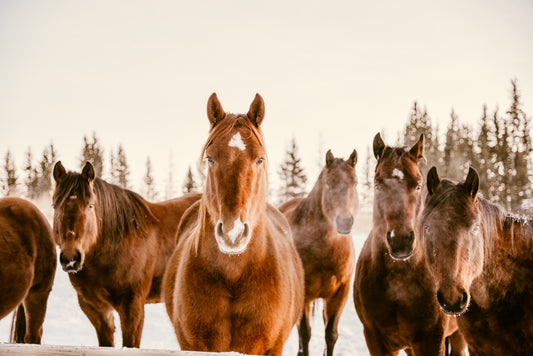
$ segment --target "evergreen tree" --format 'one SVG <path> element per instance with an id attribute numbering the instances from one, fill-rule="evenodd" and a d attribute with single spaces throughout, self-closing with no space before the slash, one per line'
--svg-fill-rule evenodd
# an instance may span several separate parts
<path id="1" fill-rule="evenodd" d="M 145 196 L 147 200 L 151 201 L 155 201 L 157 198 L 157 192 L 155 188 L 155 184 L 154 179 L 152 175 L 152 167 L 150 158 L 148 155 L 146 162 L 146 172 L 144 177 L 143 180 L 145 187 Z"/>
<path id="2" fill-rule="evenodd" d="M 434 128 L 432 124 L 431 119 L 425 108 L 421 111 L 416 101 L 415 101 L 404 130 L 404 137 L 403 141 L 405 145 L 410 146 L 419 139 L 420 134 L 424 133 L 425 142 L 424 153 L 427 163 L 427 167 L 436 166 L 440 172 L 442 169 L 442 154 L 439 147 L 440 147 L 438 136 L 438 127 Z"/>
<path id="3" fill-rule="evenodd" d="M 33 165 L 33 159 L 30 147 L 28 148 L 24 165 L 25 179 L 24 183 L 26 187 L 26 196 L 30 199 L 36 199 L 39 194 L 39 178 L 37 169 Z"/>
<path id="4" fill-rule="evenodd" d="M 189 165 L 185 180 L 182 186 L 182 190 L 183 194 L 198 192 L 198 187 L 194 179 L 194 176 L 191 168 Z"/>
<path id="5" fill-rule="evenodd" d="M 490 180 L 492 180 L 494 176 L 494 161 L 493 154 L 495 143 L 495 135 L 493 126 L 490 123 L 487 113 L 487 106 L 484 104 L 480 125 L 479 133 L 477 137 L 475 148 L 475 158 L 473 166 L 478 172 L 480 180 L 480 191 L 485 197 L 489 197 L 488 188 L 490 185 Z"/>
<path id="6" fill-rule="evenodd" d="M 443 176 L 445 177 L 454 178 L 458 179 L 459 177 L 455 160 L 456 148 L 457 143 L 459 138 L 458 121 L 457 116 L 452 107 L 450 123 L 448 129 L 446 133 L 445 144 L 443 154 Z"/>
<path id="7" fill-rule="evenodd" d="M 38 178 L 39 182 L 38 195 L 51 195 L 53 187 L 52 183 L 52 179 L 53 167 L 57 159 L 54 146 L 51 144 L 44 149 L 42 155 L 41 159 L 39 163 L 39 171 Z"/>
<path id="8" fill-rule="evenodd" d="M 5 196 L 16 196 L 18 192 L 18 180 L 15 165 L 10 151 L 8 150 L 5 157 L 4 164 L 5 178 L 3 184 L 3 191 Z"/>
<path id="9" fill-rule="evenodd" d="M 506 111 L 507 116 L 506 125 L 508 129 L 507 141 L 509 152 L 508 150 L 507 164 L 505 174 L 509 175 L 509 185 L 506 190 L 508 201 L 508 208 L 515 212 L 523 212 L 522 203 L 527 194 L 531 189 L 531 184 L 529 180 L 531 173 L 532 164 L 530 155 L 532 150 L 530 134 L 530 124 L 529 119 L 522 109 L 522 106 L 516 80 L 512 80 L 511 103 L 510 108 Z"/>
<path id="10" fill-rule="evenodd" d="M 126 155 L 122 145 L 119 145 L 116 155 L 112 163 L 114 167 L 114 174 L 115 180 L 117 185 L 121 186 L 123 188 L 129 188 L 129 173 L 130 175 L 129 169 L 126 158 Z"/>
<path id="11" fill-rule="evenodd" d="M 286 157 L 283 163 L 281 164 L 281 168 L 279 173 L 281 182 L 281 186 L 279 194 L 279 202 L 282 203 L 290 199 L 304 196 L 307 179 L 303 168 L 301 160 L 298 155 L 298 150 L 295 138 L 293 138 L 289 148 L 286 152 Z"/>
<path id="12" fill-rule="evenodd" d="M 169 157 L 169 170 L 166 183 L 165 192 L 165 199 L 167 200 L 172 198 L 176 196 L 176 194 L 174 184 L 174 169 L 173 154 L 174 153 L 170 152 Z"/>
<path id="13" fill-rule="evenodd" d="M 373 170 L 374 169 L 370 168 L 375 166 L 374 157 L 371 153 L 370 149 L 367 145 L 367 149 L 365 161 L 363 168 L 363 174 L 359 192 L 361 199 L 361 204 L 362 208 L 372 209 L 373 193 L 373 185 L 374 175 Z"/>
<path id="14" fill-rule="evenodd" d="M 103 169 L 103 151 L 95 134 L 93 131 L 92 139 L 90 141 L 85 134 L 83 138 L 84 144 L 81 154 L 80 167 L 81 171 L 87 162 L 90 162 L 93 166 L 97 177 L 102 177 Z"/>

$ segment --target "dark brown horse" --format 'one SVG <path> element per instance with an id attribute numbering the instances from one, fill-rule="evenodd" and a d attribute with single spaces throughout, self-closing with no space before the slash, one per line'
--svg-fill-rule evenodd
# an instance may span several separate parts
<path id="1" fill-rule="evenodd" d="M 311 335 L 310 317 L 312 302 L 320 297 L 325 301 L 323 314 L 324 318 L 326 346 L 324 354 L 332 356 L 335 343 L 338 337 L 337 326 L 349 294 L 351 278 L 355 268 L 355 252 L 351 235 L 351 231 L 358 205 L 356 168 L 357 154 L 355 149 L 348 159 L 335 158 L 329 150 L 326 155 L 326 163 L 313 189 L 306 198 L 295 198 L 283 204 L 279 209 L 287 216 L 305 271 L 305 300 L 303 312 L 299 327 L 300 350 L 299 355 L 309 356 L 309 342 Z"/>
<path id="2" fill-rule="evenodd" d="M 375 171 L 374 190 L 373 227 L 361 251 L 357 262 L 354 285 L 354 300 L 356 311 L 363 324 L 366 341 L 371 355 L 397 355 L 402 348 L 410 355 L 445 355 L 445 337 L 457 329 L 456 321 L 440 311 L 439 306 L 434 297 L 434 284 L 425 264 L 423 250 L 417 246 L 419 238 L 418 226 L 422 203 L 422 192 L 423 178 L 419 165 L 423 155 L 424 135 L 411 147 L 390 147 L 385 145 L 379 134 L 374 137 L 373 148 L 377 163 Z M 453 352 L 463 354 L 465 348 L 457 345 Z"/>
<path id="3" fill-rule="evenodd" d="M 95 328 L 100 346 L 113 346 L 115 325 L 112 311 L 116 309 L 120 318 L 124 346 L 139 348 L 144 320 L 144 303 L 161 302 L 160 289 L 166 264 L 175 247 L 177 226 L 184 211 L 201 197 L 198 193 L 160 203 L 149 203 L 133 192 L 108 183 L 96 177 L 92 165 L 87 162 L 81 173 L 67 172 L 59 161 L 55 166 L 53 174 L 56 184 L 53 200 L 54 204 L 54 225 L 55 239 L 61 250 L 60 260 L 63 270 L 69 273 L 69 278 L 77 293 L 80 306 Z"/>
<path id="4" fill-rule="evenodd" d="M 478 195 L 479 179 L 477 172 L 471 167 L 464 182 L 456 183 L 445 179 L 441 180 L 434 166 L 428 173 L 427 182 L 429 195 L 422 215 L 423 241 L 429 267 L 436 281 L 436 300 L 446 313 L 457 316 L 460 329 L 467 342 L 470 355 L 522 355 L 531 354 L 533 347 L 533 221 L 528 218 L 514 216 Z"/>
<path id="5" fill-rule="evenodd" d="M 303 305 L 304 283 L 303 269 L 286 219 L 279 211 L 266 202 L 267 184 L 266 152 L 260 127 L 265 113 L 263 99 L 257 94 L 247 114 L 230 114 L 224 112 L 216 94 L 212 94 L 208 101 L 207 113 L 212 127 L 202 153 L 208 163 L 208 168 L 205 192 L 201 200 L 185 213 L 178 230 L 179 243 L 166 271 L 163 288 L 166 307 L 182 349 L 219 352 L 230 351 L 260 355 L 281 355 L 284 343 L 293 327 L 300 317 Z"/>
<path id="6" fill-rule="evenodd" d="M 57 258 L 50 225 L 45 217 L 34 204 L 22 199 L 13 197 L 0 198 L 0 320 L 14 310 L 12 332 L 12 341 L 41 344 L 42 328 L 46 311 L 48 297 L 54 281 Z"/>

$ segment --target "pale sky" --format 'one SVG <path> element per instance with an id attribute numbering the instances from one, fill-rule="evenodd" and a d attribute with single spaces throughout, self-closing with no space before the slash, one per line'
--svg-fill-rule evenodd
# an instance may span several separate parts
<path id="1" fill-rule="evenodd" d="M 122 143 L 131 169 L 130 184 L 134 190 L 140 191 L 146 158 L 150 156 L 158 189 L 162 197 L 169 168 L 169 155 L 173 155 L 175 186 L 180 191 L 188 165 L 194 166 L 210 129 L 205 109 L 209 95 L 215 91 L 227 112 L 246 112 L 256 92 L 265 99 L 266 115 L 263 126 L 270 163 L 271 180 L 275 179 L 290 140 L 295 136 L 310 182 L 316 179 L 320 141 L 323 151 L 331 149 L 335 156 L 347 158 L 354 148 L 359 152 L 358 172 L 361 176 L 367 149 L 377 131 L 384 131 L 388 142 L 393 143 L 406 121 L 413 103 L 416 99 L 440 125 L 441 134 L 446 128 L 453 107 L 461 122 L 477 126 L 485 103 L 491 113 L 498 105 L 502 113 L 510 103 L 510 79 L 517 78 L 526 114 L 533 115 L 533 0 L 439 1 L 253 1 L 249 0 L 175 1 L 14 1 L 0 0 L 0 156 L 3 160 L 9 148 L 14 156 L 20 178 L 25 154 L 29 146 L 37 160 L 47 144 L 53 143 L 66 169 L 78 170 L 83 138 L 95 132 L 105 151 L 105 170 L 109 169 L 109 154 Z"/>

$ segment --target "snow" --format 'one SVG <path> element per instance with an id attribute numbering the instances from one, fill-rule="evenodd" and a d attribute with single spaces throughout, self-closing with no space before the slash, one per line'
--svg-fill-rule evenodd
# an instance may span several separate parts
<path id="1" fill-rule="evenodd" d="M 42 344 L 55 345 L 97 346 L 98 342 L 94 329 L 78 305 L 75 291 L 71 285 L 67 275 L 59 266 L 56 274 L 54 286 L 49 298 L 42 340 Z M 141 348 L 174 350 L 179 348 L 173 329 L 163 303 L 157 304 L 146 304 L 145 309 L 145 320 L 141 344 Z M 369 355 L 363 334 L 363 328 L 356 314 L 350 288 L 350 295 L 339 323 L 339 336 L 335 349 L 335 356 L 350 356 Z M 320 300 L 320 307 L 316 309 L 318 311 L 312 320 L 312 337 L 310 345 L 310 356 L 321 356 L 325 346 L 323 325 Z M 297 330 L 293 329 L 285 345 L 283 356 L 296 356 L 298 349 L 298 335 Z M 0 320 L 0 342 L 8 342 L 11 319 L 11 314 Z M 357 254 L 360 250 L 368 233 L 356 232 L 353 236 Z M 122 341 L 118 316 L 115 312 L 115 346 L 122 346 Z"/>

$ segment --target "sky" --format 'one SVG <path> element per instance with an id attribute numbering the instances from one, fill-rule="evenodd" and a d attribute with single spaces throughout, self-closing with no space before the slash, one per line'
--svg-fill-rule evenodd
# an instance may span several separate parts
<path id="1" fill-rule="evenodd" d="M 248 0 L 156 1 L 16 1 L 0 0 L 0 156 L 3 160 L 8 150 L 13 154 L 20 177 L 26 152 L 29 148 L 37 161 L 46 145 L 53 143 L 64 166 L 70 170 L 79 170 L 83 137 L 95 133 L 105 152 L 105 170 L 109 168 L 109 153 L 123 145 L 131 171 L 130 186 L 140 192 L 147 156 L 152 162 L 153 173 L 161 196 L 171 169 L 176 192 L 180 191 L 188 166 L 195 166 L 209 130 L 206 107 L 209 94 L 216 92 L 226 112 L 246 113 L 256 93 L 260 93 L 265 100 L 266 114 L 262 127 L 266 141 L 271 181 L 275 181 L 290 140 L 295 138 L 311 186 L 329 148 L 335 156 L 347 158 L 354 148 L 359 152 L 358 174 L 362 175 L 362 166 L 375 134 L 381 131 L 388 142 L 393 143 L 406 122 L 414 100 L 424 107 L 443 133 L 448 124 L 452 107 L 461 122 L 477 127 L 485 103 L 491 113 L 497 106 L 503 112 L 510 104 L 511 79 L 517 79 L 525 110 L 530 118 L 533 114 L 533 0 L 481 1 L 252 1 Z"/>

